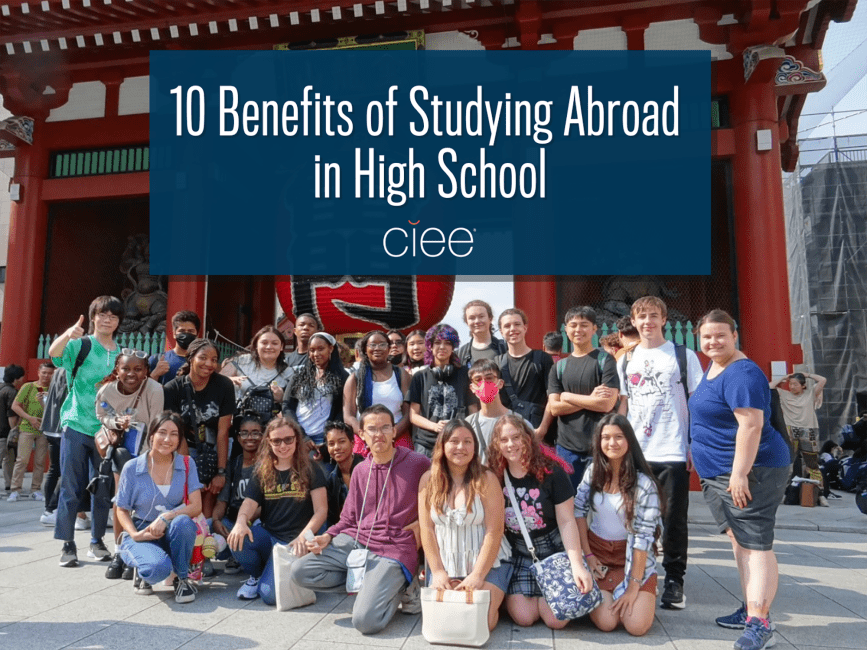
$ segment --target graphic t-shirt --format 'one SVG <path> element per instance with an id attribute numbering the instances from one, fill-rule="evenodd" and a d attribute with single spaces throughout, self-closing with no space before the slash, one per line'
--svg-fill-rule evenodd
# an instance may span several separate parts
<path id="1" fill-rule="evenodd" d="M 210 376 L 207 386 L 197 392 L 192 385 L 188 375 L 177 377 L 164 386 L 165 402 L 165 409 L 179 413 L 189 429 L 187 442 L 195 448 L 200 442 L 215 446 L 220 416 L 234 415 L 235 407 L 234 387 L 230 379 L 222 375 L 215 373 Z M 189 397 L 192 392 L 193 397 L 192 404 Z"/>
<path id="2" fill-rule="evenodd" d="M 616 365 L 613 356 L 595 349 L 586 355 L 579 357 L 572 355 L 561 361 L 551 369 L 548 378 L 548 394 L 559 394 L 566 392 L 582 395 L 590 395 L 597 386 L 602 385 L 619 390 Z M 581 409 L 573 413 L 558 417 L 558 435 L 557 444 L 574 452 L 585 454 L 591 453 L 592 436 L 596 425 L 606 413 Z M 600 354 L 605 354 L 601 369 L 599 361 Z M 557 371 L 563 363 L 562 373 Z"/>
<path id="3" fill-rule="evenodd" d="M 304 528 L 313 516 L 314 512 L 311 494 L 312 490 L 325 487 L 325 478 L 322 470 L 317 463 L 312 463 L 309 489 L 305 492 L 301 492 L 296 480 L 292 480 L 293 470 L 277 471 L 275 489 L 264 491 L 257 475 L 253 473 L 247 488 L 246 497 L 254 500 L 262 507 L 260 520 L 267 531 L 284 543 L 294 540 Z"/>
<path id="4" fill-rule="evenodd" d="M 674 343 L 668 341 L 656 348 L 645 348 L 639 345 L 634 348 L 631 359 L 627 363 L 625 376 L 620 376 L 620 389 L 622 394 L 628 398 L 628 418 L 634 430 L 647 460 L 653 462 L 685 462 L 688 444 L 689 416 L 686 397 L 676 356 Z M 702 376 L 702 370 L 696 354 L 692 350 L 686 349 L 688 393 L 694 392 Z"/>
<path id="5" fill-rule="evenodd" d="M 435 423 L 457 417 L 466 417 L 467 407 L 470 395 L 468 374 L 465 366 L 459 366 L 448 380 L 438 382 L 434 377 L 432 368 L 428 367 L 412 377 L 408 401 L 412 404 L 420 404 L 420 415 Z M 435 432 L 413 427 L 413 442 L 421 444 L 428 449 L 432 449 L 436 441 Z"/>
<path id="6" fill-rule="evenodd" d="M 508 490 L 504 487 L 505 507 L 505 535 L 512 546 L 526 553 L 526 545 L 523 539 L 517 517 L 522 516 L 531 540 L 551 533 L 558 528 L 555 506 L 566 501 L 573 501 L 576 493 L 567 474 L 560 466 L 554 466 L 553 471 L 545 476 L 541 484 L 534 475 L 528 474 L 519 480 L 509 475 L 521 513 L 516 513 L 509 498 Z"/>
<path id="7" fill-rule="evenodd" d="M 243 456 L 238 455 L 234 460 L 229 477 L 218 496 L 218 500 L 227 503 L 226 517 L 231 521 L 235 522 L 240 507 L 246 496 L 248 485 L 253 475 L 254 463 L 244 468 L 243 463 Z"/>

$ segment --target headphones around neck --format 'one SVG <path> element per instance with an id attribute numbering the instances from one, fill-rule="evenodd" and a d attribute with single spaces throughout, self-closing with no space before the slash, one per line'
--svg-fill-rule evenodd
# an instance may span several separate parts
<path id="1" fill-rule="evenodd" d="M 444 382 L 448 380 L 453 376 L 455 372 L 455 368 L 451 363 L 443 367 L 435 366 L 432 367 L 432 372 L 435 379 L 440 382 Z"/>

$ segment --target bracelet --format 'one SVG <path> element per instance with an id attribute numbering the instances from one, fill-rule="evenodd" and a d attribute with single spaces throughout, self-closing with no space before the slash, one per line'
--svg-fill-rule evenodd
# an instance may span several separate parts
<path id="1" fill-rule="evenodd" d="M 162 513 L 161 515 L 159 515 L 157 519 L 162 520 L 167 527 L 169 526 L 170 522 Z"/>
<path id="2" fill-rule="evenodd" d="M 589 554 L 584 554 L 583 556 L 585 559 L 591 557 L 595 557 L 595 554 L 593 553 L 587 553 Z"/>
<path id="3" fill-rule="evenodd" d="M 629 575 L 629 580 L 633 581 L 640 586 L 641 586 L 642 582 L 638 579 L 633 576 Z"/>

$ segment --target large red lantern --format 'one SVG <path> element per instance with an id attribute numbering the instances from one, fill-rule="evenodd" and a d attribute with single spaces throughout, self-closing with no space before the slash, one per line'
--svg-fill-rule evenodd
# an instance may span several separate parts
<path id="1" fill-rule="evenodd" d="M 415 329 L 426 329 L 440 322 L 450 306 L 454 289 L 454 276 L 355 276 L 351 275 L 333 276 L 276 276 L 276 290 L 281 306 L 287 315 L 311 313 L 318 317 L 326 331 L 333 334 L 347 334 L 379 329 L 383 330 L 396 329 L 405 332 Z"/>

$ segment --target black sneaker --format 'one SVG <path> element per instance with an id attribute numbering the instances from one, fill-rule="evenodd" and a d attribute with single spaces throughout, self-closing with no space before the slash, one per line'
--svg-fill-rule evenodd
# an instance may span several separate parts
<path id="1" fill-rule="evenodd" d="M 113 557 L 106 571 L 105 576 L 108 579 L 120 579 L 126 567 L 118 552 Z"/>
<path id="2" fill-rule="evenodd" d="M 77 553 L 77 549 L 74 541 L 68 541 L 64 543 L 59 564 L 62 567 L 74 567 L 78 565 Z"/>
<path id="3" fill-rule="evenodd" d="M 233 557 L 231 557 L 226 561 L 225 568 L 225 573 L 230 575 L 239 573 L 241 571 L 241 567 L 237 560 Z"/>
<path id="4" fill-rule="evenodd" d="M 111 555 L 107 548 L 101 539 L 90 544 L 89 550 L 87 556 L 92 559 L 95 559 L 99 561 L 111 561 Z"/>
<path id="5" fill-rule="evenodd" d="M 197 590 L 188 579 L 180 579 L 176 581 L 175 594 L 175 601 L 178 603 L 186 603 L 193 602 L 196 596 Z"/>
<path id="6" fill-rule="evenodd" d="M 664 590 L 661 600 L 661 607 L 667 609 L 685 609 L 685 597 L 683 593 L 683 586 L 672 580 L 665 582 Z"/>

